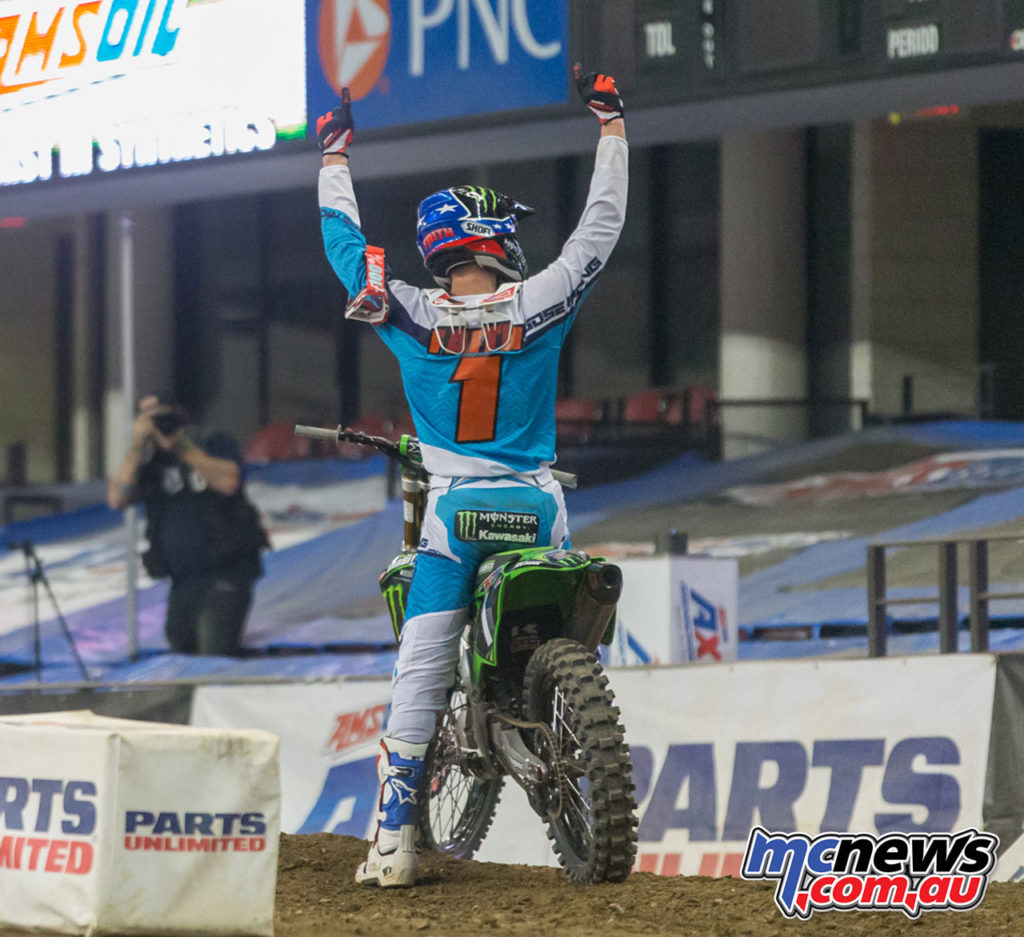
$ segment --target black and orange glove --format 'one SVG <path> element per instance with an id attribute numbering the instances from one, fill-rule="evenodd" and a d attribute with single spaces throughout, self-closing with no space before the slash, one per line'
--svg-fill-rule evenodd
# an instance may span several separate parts
<path id="1" fill-rule="evenodd" d="M 574 76 L 577 89 L 582 99 L 603 124 L 613 119 L 623 117 L 624 111 L 623 103 L 615 85 L 614 79 L 610 76 L 598 73 L 583 73 L 579 63 L 574 66 Z"/>
<path id="2" fill-rule="evenodd" d="M 318 118 L 316 125 L 320 150 L 322 155 L 334 154 L 339 155 L 344 154 L 354 135 L 354 123 L 351 112 L 351 98 L 349 88 L 345 86 L 342 90 L 342 104 L 330 112 Z"/>

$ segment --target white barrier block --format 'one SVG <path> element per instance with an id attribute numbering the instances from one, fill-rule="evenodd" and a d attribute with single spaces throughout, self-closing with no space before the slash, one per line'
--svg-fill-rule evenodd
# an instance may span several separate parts
<path id="1" fill-rule="evenodd" d="M 602 663 L 607 667 L 649 666 L 682 663 L 715 663 L 736 661 L 738 652 L 738 561 L 734 558 L 709 557 L 697 555 L 660 555 L 651 557 L 614 560 L 623 573 L 623 590 L 618 606 L 615 638 L 612 644 L 600 651 Z"/>
<path id="2" fill-rule="evenodd" d="M 279 739 L 269 732 L 201 728 L 103 717 L 85 711 L 0 717 L 0 925 L 73 934 L 272 934 L 280 827 Z"/>

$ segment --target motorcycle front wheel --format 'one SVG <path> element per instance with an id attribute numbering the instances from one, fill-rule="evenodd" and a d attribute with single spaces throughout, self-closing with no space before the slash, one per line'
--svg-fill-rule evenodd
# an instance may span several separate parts
<path id="1" fill-rule="evenodd" d="M 448 705 L 440 720 L 437 732 L 428 747 L 425 758 L 425 782 L 419 825 L 421 844 L 426 848 L 461 859 L 469 859 L 476 853 L 490 828 L 494 816 L 504 779 L 500 777 L 492 779 L 478 777 L 472 771 L 466 755 L 459 744 L 458 731 L 467 717 L 468 702 L 464 691 L 458 682 L 451 692 Z"/>
<path id="2" fill-rule="evenodd" d="M 525 672 L 523 706 L 525 719 L 545 726 L 532 730 L 533 750 L 547 765 L 550 774 L 531 800 L 547 823 L 548 836 L 565 871 L 572 880 L 583 883 L 623 882 L 630 873 L 636 855 L 637 823 L 632 767 L 613 694 L 598 660 L 583 645 L 562 637 L 544 643 L 530 659 Z"/>

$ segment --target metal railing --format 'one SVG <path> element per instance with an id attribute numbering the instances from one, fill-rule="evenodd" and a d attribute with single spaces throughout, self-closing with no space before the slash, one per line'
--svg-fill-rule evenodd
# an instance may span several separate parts
<path id="1" fill-rule="evenodd" d="M 1024 532 L 1019 533 L 976 537 L 968 535 L 948 538 L 870 543 L 867 548 L 868 632 L 868 657 L 881 657 L 887 655 L 888 609 L 896 605 L 938 604 L 939 649 L 941 653 L 955 653 L 959 648 L 958 569 L 958 547 L 965 543 L 968 554 L 968 572 L 970 651 L 983 652 L 989 649 L 989 602 L 1007 599 L 1024 599 L 1024 592 L 991 592 L 989 576 L 989 544 L 995 542 L 1024 541 Z M 886 592 L 886 550 L 929 546 L 936 549 L 938 557 L 938 589 L 935 595 L 911 597 L 891 597 Z"/>

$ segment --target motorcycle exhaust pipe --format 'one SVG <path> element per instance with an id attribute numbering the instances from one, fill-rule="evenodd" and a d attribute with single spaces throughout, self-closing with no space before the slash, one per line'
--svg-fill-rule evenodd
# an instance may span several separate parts
<path id="1" fill-rule="evenodd" d="M 622 576 L 620 568 L 612 564 L 594 562 L 588 570 L 576 594 L 572 614 L 571 633 L 567 636 L 594 652 L 613 620 L 622 589 Z"/>

